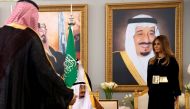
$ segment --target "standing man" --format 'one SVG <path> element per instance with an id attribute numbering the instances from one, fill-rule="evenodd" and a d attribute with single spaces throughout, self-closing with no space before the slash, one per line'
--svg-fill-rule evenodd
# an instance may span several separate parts
<path id="1" fill-rule="evenodd" d="M 76 98 L 74 95 L 72 90 L 67 88 L 62 78 L 57 75 L 54 70 L 47 58 L 41 42 L 39 37 L 37 33 L 38 31 L 38 8 L 37 4 L 30 0 L 19 0 L 16 5 L 11 15 L 6 22 L 6 25 L 0 28 L 0 109 L 67 109 L 67 106 L 74 103 Z"/>
<path id="2" fill-rule="evenodd" d="M 157 25 L 157 20 L 151 16 L 143 14 L 140 14 L 128 20 L 128 25 L 126 30 L 125 43 L 125 51 L 119 52 L 114 52 L 113 55 L 113 81 L 121 85 L 123 84 L 134 85 L 146 85 L 147 75 L 147 70 L 148 60 L 152 57 L 154 56 L 153 53 L 151 44 L 155 37 L 159 35 L 159 31 Z"/>

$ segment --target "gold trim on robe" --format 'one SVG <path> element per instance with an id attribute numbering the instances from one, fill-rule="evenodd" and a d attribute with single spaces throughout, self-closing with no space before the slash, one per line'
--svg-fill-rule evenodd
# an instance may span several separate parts
<path id="1" fill-rule="evenodd" d="M 27 28 L 26 26 L 15 23 L 12 23 L 7 25 L 18 29 L 19 29 L 23 30 Z"/>
<path id="2" fill-rule="evenodd" d="M 125 51 L 121 51 L 120 54 L 126 66 L 130 72 L 131 74 L 135 79 L 138 83 L 140 85 L 145 85 L 146 84 L 144 80 L 142 78 L 138 72 L 136 68 L 132 62 L 128 55 Z"/>

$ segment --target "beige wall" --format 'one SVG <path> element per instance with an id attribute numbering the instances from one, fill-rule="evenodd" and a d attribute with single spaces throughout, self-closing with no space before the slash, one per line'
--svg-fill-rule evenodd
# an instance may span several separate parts
<path id="1" fill-rule="evenodd" d="M 100 94 L 101 98 L 105 98 L 100 88 L 100 83 L 105 81 L 105 4 L 106 2 L 113 3 L 134 2 L 145 2 L 152 1 L 150 0 L 52 0 L 46 1 L 48 0 L 37 0 L 35 1 L 39 4 L 71 4 L 69 3 L 78 4 L 83 3 L 88 4 L 88 72 L 92 82 L 94 90 L 98 90 L 102 93 Z M 190 65 L 190 48 L 189 50 L 190 44 L 189 46 L 190 38 L 190 29 L 189 31 L 190 25 L 190 20 L 189 22 L 190 16 L 188 10 L 190 10 L 190 0 L 184 0 L 184 26 L 183 47 L 183 72 L 184 82 L 190 81 L 190 77 L 187 73 L 187 67 L 189 63 Z M 0 2 L 0 26 L 2 26 L 5 19 L 9 16 L 10 12 L 10 8 L 11 4 L 14 4 L 14 2 Z M 115 93 L 117 94 L 114 94 L 114 98 L 119 98 L 123 97 L 124 94 L 119 93 Z M 153 1 L 159 1 L 161 0 L 151 0 Z"/>

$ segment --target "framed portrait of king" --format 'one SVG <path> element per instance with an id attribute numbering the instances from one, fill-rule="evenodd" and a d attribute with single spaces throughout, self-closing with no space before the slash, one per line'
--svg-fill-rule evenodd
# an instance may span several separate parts
<path id="1" fill-rule="evenodd" d="M 114 90 L 117 91 L 138 91 L 146 89 L 147 73 L 147 68 L 149 59 L 154 56 L 152 49 L 152 40 L 159 35 L 165 35 L 169 37 L 170 45 L 174 53 L 179 64 L 180 70 L 179 75 L 179 80 L 182 81 L 182 30 L 183 12 L 182 14 L 183 8 L 183 3 L 179 1 L 169 1 L 167 2 L 138 2 L 122 4 L 106 4 L 106 73 L 105 78 L 106 76 L 106 81 L 114 81 L 120 86 Z M 182 87 L 182 82 L 180 84 Z"/>
<path id="2" fill-rule="evenodd" d="M 54 55 L 54 57 L 56 57 L 56 53 L 59 52 L 63 54 L 61 55 L 65 55 L 66 48 L 69 29 L 69 25 L 71 16 L 72 15 L 74 25 L 72 27 L 76 52 L 76 57 L 81 60 L 82 64 L 84 68 L 85 72 L 87 72 L 88 60 L 88 54 L 88 50 L 87 23 L 87 5 L 85 4 L 72 4 L 72 7 L 69 3 L 68 5 L 64 4 L 66 5 L 43 5 L 39 6 L 39 24 L 40 30 L 42 34 L 40 36 L 42 40 L 42 43 L 47 43 L 48 47 L 48 50 L 51 51 L 50 55 Z M 58 62 L 63 59 L 57 57 L 57 62 Z"/>

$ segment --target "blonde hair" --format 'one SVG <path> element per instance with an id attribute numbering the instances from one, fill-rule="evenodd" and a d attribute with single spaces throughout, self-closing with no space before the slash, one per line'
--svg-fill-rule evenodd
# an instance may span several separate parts
<path id="1" fill-rule="evenodd" d="M 170 45 L 168 37 L 164 35 L 159 35 L 161 36 L 156 37 L 153 42 L 152 44 L 154 53 L 155 55 L 152 59 L 151 57 L 149 64 L 154 64 L 155 63 L 157 58 L 159 57 L 157 53 L 156 54 L 154 47 L 156 39 L 157 40 L 160 42 L 161 46 L 161 48 L 164 54 L 166 59 L 162 64 L 162 65 L 166 65 L 167 66 L 170 62 L 170 57 L 174 57 L 174 53 L 172 51 L 170 47 Z"/>

